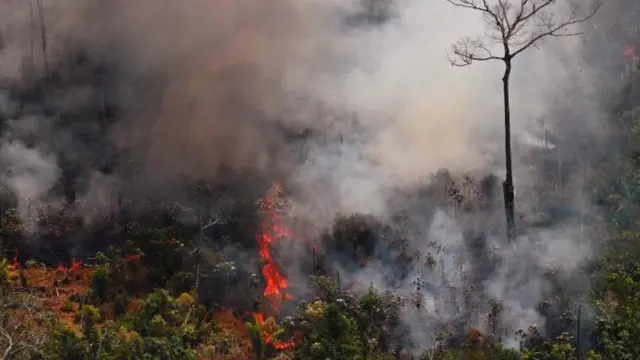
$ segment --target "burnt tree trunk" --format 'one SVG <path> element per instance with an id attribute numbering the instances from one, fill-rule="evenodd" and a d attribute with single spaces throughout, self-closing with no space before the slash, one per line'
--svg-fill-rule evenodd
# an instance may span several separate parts
<path id="1" fill-rule="evenodd" d="M 514 190 L 512 166 L 511 137 L 510 110 L 509 81 L 512 67 L 510 54 L 507 51 L 504 58 L 505 66 L 505 71 L 502 79 L 503 85 L 504 111 L 505 143 L 505 156 L 506 178 L 503 184 L 503 188 L 507 229 L 507 239 L 512 240 L 515 234 L 515 217 Z"/>

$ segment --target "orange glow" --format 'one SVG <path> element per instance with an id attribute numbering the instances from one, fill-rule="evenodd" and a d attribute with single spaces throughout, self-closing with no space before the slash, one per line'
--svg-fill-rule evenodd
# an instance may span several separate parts
<path id="1" fill-rule="evenodd" d="M 259 250 L 259 254 L 264 263 L 262 269 L 262 273 L 265 280 L 264 296 L 272 301 L 272 307 L 276 310 L 279 306 L 281 300 L 292 300 L 291 296 L 286 290 L 289 285 L 287 278 L 282 274 L 273 257 L 271 250 L 271 246 L 280 239 L 292 237 L 292 233 L 283 222 L 277 208 L 279 204 L 282 188 L 280 184 L 276 182 L 262 200 L 261 207 L 262 213 L 264 217 L 260 225 L 260 232 L 257 237 Z M 298 333 L 291 339 L 284 341 L 274 339 L 273 330 L 269 326 L 265 326 L 265 319 L 263 313 L 255 313 L 254 317 L 259 326 L 264 343 L 272 345 L 277 350 L 287 350 L 293 348 L 301 341 Z"/>
<path id="2" fill-rule="evenodd" d="M 277 350 L 283 351 L 284 350 L 288 350 L 294 348 L 300 341 L 300 333 L 290 339 L 285 341 L 282 341 L 274 339 L 271 330 L 265 326 L 265 321 L 263 313 L 255 313 L 254 315 L 256 322 L 260 328 L 262 337 L 264 342 L 273 346 Z"/>
<path id="3" fill-rule="evenodd" d="M 280 198 L 282 190 L 280 184 L 276 183 L 263 199 L 261 206 L 264 218 L 261 224 L 261 231 L 257 238 L 259 249 L 259 254 L 265 264 L 262 269 L 262 273 L 266 283 L 264 291 L 264 296 L 272 300 L 274 308 L 277 308 L 280 300 L 291 299 L 293 298 L 285 291 L 289 284 L 287 279 L 280 271 L 273 258 L 271 251 L 271 245 L 282 238 L 291 237 L 291 231 L 284 225 L 276 207 Z"/>
<path id="4" fill-rule="evenodd" d="M 623 51 L 623 55 L 628 59 L 634 61 L 640 60 L 640 57 L 637 52 L 636 47 L 631 45 L 628 45 L 624 47 Z"/>
<path id="5" fill-rule="evenodd" d="M 129 262 L 133 262 L 138 260 L 143 256 L 140 254 L 129 254 L 125 256 L 125 260 Z"/>
<path id="6" fill-rule="evenodd" d="M 16 248 L 14 251 L 14 256 L 12 260 L 11 264 L 8 265 L 8 270 L 11 271 L 15 271 L 19 269 L 20 268 L 20 264 L 18 258 L 19 252 Z"/>
<path id="7" fill-rule="evenodd" d="M 72 272 L 78 270 L 82 266 L 82 262 L 81 261 L 77 261 L 74 259 L 72 259 L 72 263 L 70 267 L 66 267 L 61 263 L 58 265 L 57 270 L 63 272 Z"/>

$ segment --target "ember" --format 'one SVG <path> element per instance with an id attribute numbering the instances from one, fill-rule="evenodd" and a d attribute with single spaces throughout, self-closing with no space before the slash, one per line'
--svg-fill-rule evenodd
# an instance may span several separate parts
<path id="1" fill-rule="evenodd" d="M 14 251 L 14 256 L 12 260 L 11 264 L 8 265 L 8 270 L 11 271 L 15 271 L 19 269 L 20 267 L 19 258 L 18 260 L 19 252 L 16 248 Z"/>
<path id="2" fill-rule="evenodd" d="M 624 47 L 623 51 L 623 55 L 628 59 L 632 61 L 636 61 L 640 60 L 640 56 L 638 54 L 635 46 L 629 45 Z"/>
<path id="3" fill-rule="evenodd" d="M 140 254 L 129 254 L 125 256 L 125 260 L 129 262 L 133 262 L 138 260 L 141 259 L 142 255 Z"/>

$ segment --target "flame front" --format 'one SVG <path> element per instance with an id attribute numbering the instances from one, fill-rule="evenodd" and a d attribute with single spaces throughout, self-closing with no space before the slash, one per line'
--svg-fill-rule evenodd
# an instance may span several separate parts
<path id="1" fill-rule="evenodd" d="M 261 223 L 260 233 L 257 238 L 259 249 L 259 254 L 264 262 L 262 269 L 262 273 L 266 282 L 264 292 L 264 296 L 272 300 L 274 307 L 278 307 L 279 301 L 285 299 L 291 299 L 291 297 L 286 291 L 289 284 L 287 279 L 281 272 L 274 260 L 271 251 L 271 245 L 282 238 L 291 237 L 291 231 L 282 223 L 282 219 L 278 212 L 278 207 L 282 190 L 280 184 L 276 183 L 263 199 L 261 206 L 264 218 Z"/>
<path id="2" fill-rule="evenodd" d="M 279 183 L 275 183 L 262 201 L 261 206 L 263 217 L 260 228 L 260 232 L 257 238 L 259 249 L 259 254 L 264 263 L 262 271 L 265 281 L 264 296 L 272 301 L 272 307 L 276 309 L 279 307 L 280 301 L 293 298 L 286 291 L 289 285 L 287 278 L 282 274 L 273 257 L 271 250 L 271 246 L 280 239 L 291 237 L 292 233 L 284 224 L 278 211 L 280 206 L 282 189 Z M 272 329 L 265 325 L 264 315 L 261 313 L 255 313 L 254 315 L 256 322 L 260 327 L 261 334 L 265 343 L 271 345 L 278 350 L 287 350 L 293 348 L 299 341 L 299 335 L 288 340 L 283 341 L 275 339 Z"/>
<path id="3" fill-rule="evenodd" d="M 81 268 L 83 263 L 81 262 L 83 261 L 77 261 L 74 259 L 72 259 L 72 262 L 70 267 L 66 267 L 61 263 L 58 264 L 57 270 L 63 272 L 73 272 Z"/>
<path id="4" fill-rule="evenodd" d="M 294 348 L 300 341 L 301 336 L 300 332 L 295 334 L 297 335 L 288 340 L 282 341 L 274 339 L 272 332 L 265 325 L 265 321 L 263 313 L 255 313 L 254 316 L 257 324 L 259 325 L 264 343 L 272 345 L 276 350 L 288 350 Z"/>
<path id="5" fill-rule="evenodd" d="M 124 257 L 125 261 L 130 262 L 134 262 L 139 260 L 142 258 L 142 254 L 129 254 Z"/>
<path id="6" fill-rule="evenodd" d="M 8 266 L 8 271 L 17 271 L 19 268 L 20 270 L 20 263 L 18 258 L 19 254 L 18 248 L 14 250 L 14 255 L 12 261 Z"/>

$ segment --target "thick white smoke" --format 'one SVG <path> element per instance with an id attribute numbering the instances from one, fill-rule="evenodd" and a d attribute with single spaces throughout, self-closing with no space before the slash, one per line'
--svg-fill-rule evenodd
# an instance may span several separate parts
<path id="1" fill-rule="evenodd" d="M 388 200 L 394 189 L 415 186 L 440 169 L 503 174 L 501 63 L 479 63 L 469 68 L 452 67 L 444 54 L 460 36 L 479 36 L 483 34 L 483 24 L 479 14 L 458 9 L 443 1 L 403 2 L 397 18 L 379 26 L 349 32 L 338 36 L 340 55 L 353 59 L 354 67 L 317 86 L 320 96 L 335 106 L 353 109 L 361 117 L 363 137 L 348 131 L 339 141 L 312 148 L 307 155 L 308 161 L 299 169 L 294 181 L 306 191 L 293 211 L 299 216 L 308 216 L 321 229 L 331 223 L 337 213 L 363 212 L 382 217 L 389 215 Z M 580 170 L 562 181 L 569 190 L 561 196 L 564 207 L 583 213 L 579 220 L 559 220 L 550 226 L 534 227 L 539 207 L 540 168 L 531 168 L 531 152 L 546 147 L 538 119 L 549 117 L 557 107 L 575 107 L 572 124 L 557 124 L 563 119 L 553 119 L 545 124 L 544 131 L 565 131 L 564 152 L 557 155 L 559 162 L 584 164 L 588 155 L 579 152 L 580 138 L 575 131 L 595 141 L 606 131 L 603 114 L 594 98 L 595 77 L 582 56 L 582 39 L 576 38 L 550 39 L 517 59 L 512 77 L 512 110 L 517 202 L 523 233 L 511 245 L 504 242 L 502 207 L 474 215 L 475 219 L 462 219 L 453 214 L 451 207 L 437 208 L 435 213 L 412 213 L 405 225 L 417 230 L 411 235 L 412 247 L 423 253 L 436 252 L 432 244 L 440 246 L 437 270 L 418 265 L 402 278 L 396 278 L 396 266 L 370 264 L 360 271 L 341 268 L 341 278 L 368 286 L 373 284 L 382 289 L 390 287 L 406 295 L 416 295 L 416 278 L 423 284 L 417 292 L 425 301 L 419 312 L 409 307 L 402 318 L 411 328 L 412 339 L 416 344 L 432 345 L 437 331 L 446 321 L 459 320 L 465 306 L 462 302 L 469 285 L 466 279 L 495 259 L 475 259 L 462 234 L 467 231 L 486 234 L 487 248 L 501 259 L 479 284 L 485 301 L 477 305 L 480 316 L 467 320 L 467 325 L 488 329 L 488 299 L 500 300 L 505 308 L 499 334 L 511 345 L 517 345 L 513 333 L 534 324 L 543 329 L 546 322 L 537 307 L 553 290 L 552 272 L 573 274 L 592 253 L 591 239 L 585 229 L 599 226 L 584 187 L 584 172 Z M 378 252 L 387 255 L 391 249 L 381 240 Z M 586 216 L 593 222 L 586 226 Z"/>
<path id="2" fill-rule="evenodd" d="M 312 224 L 301 237 L 314 239 L 331 226 L 338 213 L 366 212 L 384 219 L 391 214 L 390 199 L 398 189 L 420 186 L 438 169 L 503 174 L 501 63 L 487 62 L 464 68 L 451 67 L 445 54 L 460 37 L 482 35 L 485 24 L 476 12 L 458 9 L 443 0 L 405 0 L 393 2 L 387 22 L 355 24 L 348 20 L 364 10 L 360 1 L 278 0 L 262 4 L 246 0 L 193 0 L 186 3 L 166 0 L 50 1 L 40 10 L 33 1 L 5 0 L 0 25 L 4 41 L 0 51 L 0 76 L 6 84 L 30 85 L 34 73 L 42 75 L 45 70 L 41 31 L 47 34 L 47 69 L 73 70 L 64 55 L 66 50 L 84 49 L 88 57 L 112 64 L 117 70 L 110 81 L 88 89 L 70 86 L 48 95 L 48 106 L 63 108 L 87 103 L 87 93 L 118 103 L 124 117 L 105 132 L 124 150 L 142 166 L 135 179 L 150 196 L 180 191 L 175 179 L 216 177 L 222 166 L 264 174 L 280 174 L 295 188 L 290 217 Z M 433 203 L 434 212 L 415 211 L 408 217 L 412 247 L 428 253 L 431 241 L 442 245 L 443 274 L 430 274 L 416 267 L 396 289 L 406 292 L 414 291 L 413 279 L 418 276 L 432 286 L 422 292 L 428 304 L 421 316 L 409 312 L 405 318 L 417 343 L 428 343 L 434 328 L 420 316 L 442 320 L 457 317 L 456 310 L 441 306 L 446 286 L 463 286 L 458 280 L 473 259 L 453 261 L 467 254 L 463 233 L 467 229 L 487 233 L 487 243 L 505 259 L 482 283 L 489 295 L 505 302 L 514 317 L 504 329 L 542 321 L 534 306 L 550 285 L 544 273 L 560 263 L 575 270 L 590 252 L 582 224 L 568 223 L 527 231 L 513 244 L 505 245 L 500 207 L 473 219 L 458 219 L 450 210 Z M 556 98 L 574 94 L 569 100 L 577 110 L 575 129 L 598 129 L 599 107 L 587 96 L 594 79 L 582 60 L 582 44 L 578 38 L 551 40 L 516 59 L 512 81 L 517 209 L 530 215 L 536 210 L 535 178 L 524 161 L 530 148 L 540 147 L 538 118 L 549 114 Z M 35 133 L 47 139 L 47 145 L 29 147 L 15 139 L 15 128 L 0 147 L 1 160 L 9 166 L 0 179 L 19 197 L 22 210 L 27 200 L 53 202 L 48 195 L 61 175 L 61 165 L 51 151 L 69 155 L 87 170 L 86 186 L 78 190 L 77 197 L 96 213 L 86 211 L 87 221 L 114 210 L 116 190 L 124 181 L 101 174 L 86 155 L 95 150 L 89 145 L 79 145 L 68 130 L 50 129 L 42 110 Z M 343 276 L 384 287 L 392 268 L 374 266 Z M 309 129 L 315 135 L 295 147 L 278 129 L 294 131 Z M 0 116 L 15 118 L 15 103 L 0 97 Z M 589 205 L 579 189 L 572 190 L 570 207 Z M 563 162 L 575 162 L 581 153 L 575 150 L 563 152 Z M 88 116 L 84 127 L 98 121 Z"/>

